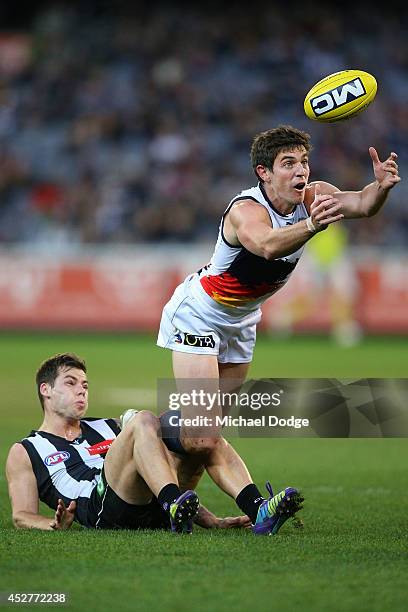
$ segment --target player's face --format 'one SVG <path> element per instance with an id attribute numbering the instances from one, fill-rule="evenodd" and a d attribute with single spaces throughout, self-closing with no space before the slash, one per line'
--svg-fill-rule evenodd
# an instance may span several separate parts
<path id="1" fill-rule="evenodd" d="M 303 146 L 292 150 L 280 152 L 275 159 L 273 169 L 269 176 L 271 181 L 270 186 L 276 195 L 276 199 L 283 204 L 287 204 L 296 205 L 302 203 L 304 199 L 306 186 L 308 182 L 310 171 L 309 167 L 308 154 Z"/>
<path id="2" fill-rule="evenodd" d="M 56 378 L 53 386 L 47 385 L 47 395 L 50 400 L 49 404 L 53 412 L 66 418 L 77 419 L 81 418 L 86 412 L 88 405 L 88 383 L 86 375 L 82 370 L 74 368 L 61 368 Z"/>

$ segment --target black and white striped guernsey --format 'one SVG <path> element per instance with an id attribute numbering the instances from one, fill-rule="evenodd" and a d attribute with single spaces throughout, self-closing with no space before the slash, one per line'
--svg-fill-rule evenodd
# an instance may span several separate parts
<path id="1" fill-rule="evenodd" d="M 121 431 L 114 419 L 87 418 L 80 421 L 82 435 L 73 441 L 69 441 L 59 436 L 42 431 L 33 431 L 21 441 L 29 456 L 37 482 L 40 500 L 51 508 L 56 509 L 59 497 L 67 504 L 72 500 L 76 500 L 77 504 L 75 519 L 80 523 L 86 525 L 87 521 L 87 508 L 89 499 L 94 489 L 98 484 L 105 457 L 106 448 L 98 454 L 99 444 L 115 439 Z"/>

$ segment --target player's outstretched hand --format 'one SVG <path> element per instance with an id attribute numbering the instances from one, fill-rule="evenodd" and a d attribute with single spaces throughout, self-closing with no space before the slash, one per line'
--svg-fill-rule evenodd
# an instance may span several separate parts
<path id="1" fill-rule="evenodd" d="M 59 498 L 57 508 L 55 513 L 54 520 L 50 524 L 51 529 L 56 530 L 62 530 L 69 529 L 73 522 L 75 514 L 76 505 L 76 501 L 71 501 L 67 508 L 62 499 Z"/>
<path id="2" fill-rule="evenodd" d="M 223 518 L 219 518 L 216 527 L 223 529 L 238 528 L 249 528 L 252 524 L 248 516 L 244 515 L 245 516 L 229 517 Z"/>
<path id="3" fill-rule="evenodd" d="M 383 189 L 388 190 L 395 186 L 401 179 L 398 173 L 397 154 L 392 151 L 388 157 L 383 163 L 379 158 L 377 151 L 374 147 L 369 147 L 369 153 L 373 163 L 373 167 L 375 178 L 379 185 Z"/>
<path id="4" fill-rule="evenodd" d="M 344 218 L 344 215 L 339 212 L 341 209 L 341 205 L 335 195 L 321 194 L 320 191 L 320 185 L 316 183 L 315 190 L 315 197 L 310 207 L 310 219 L 313 225 L 316 229 L 316 231 L 320 231 L 324 229 L 329 225 L 338 221 Z"/>

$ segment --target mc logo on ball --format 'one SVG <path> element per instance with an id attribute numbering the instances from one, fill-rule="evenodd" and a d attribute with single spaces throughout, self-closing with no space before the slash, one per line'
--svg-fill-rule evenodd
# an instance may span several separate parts
<path id="1" fill-rule="evenodd" d="M 366 94 L 366 91 L 361 80 L 357 78 L 310 100 L 311 105 L 314 111 L 315 115 L 319 116 L 331 111 L 333 108 L 337 108 Z"/>

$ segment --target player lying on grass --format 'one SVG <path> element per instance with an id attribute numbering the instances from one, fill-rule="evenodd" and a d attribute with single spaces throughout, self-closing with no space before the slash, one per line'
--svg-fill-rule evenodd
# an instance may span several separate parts
<path id="1" fill-rule="evenodd" d="M 88 405 L 88 384 L 85 362 L 75 355 L 67 353 L 51 357 L 40 366 L 36 378 L 39 397 L 44 411 L 44 419 L 39 429 L 11 447 L 7 461 L 6 470 L 14 525 L 19 528 L 32 528 L 56 530 L 69 528 L 74 520 L 87 528 L 168 529 L 178 533 L 191 533 L 193 521 L 205 528 L 253 527 L 254 534 L 276 533 L 286 520 L 300 509 L 303 500 L 295 488 L 287 488 L 274 497 L 269 485 L 270 499 L 264 499 L 253 482 L 243 461 L 222 437 L 205 461 L 198 455 L 179 455 L 170 451 L 161 438 L 161 424 L 159 418 L 145 410 L 133 415 L 121 432 L 116 419 L 84 418 Z M 221 489 L 233 497 L 246 515 L 219 519 L 200 504 L 194 489 L 205 469 Z M 38 513 L 40 500 L 56 511 L 53 520 Z"/>

